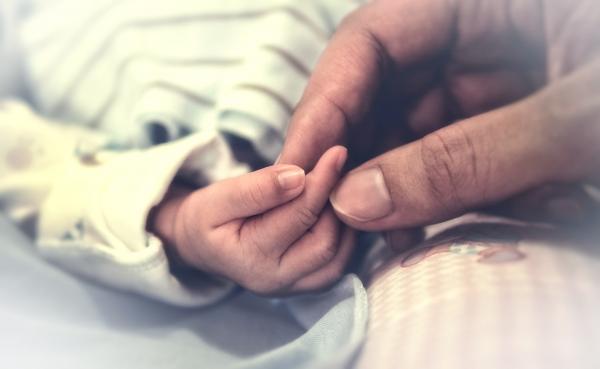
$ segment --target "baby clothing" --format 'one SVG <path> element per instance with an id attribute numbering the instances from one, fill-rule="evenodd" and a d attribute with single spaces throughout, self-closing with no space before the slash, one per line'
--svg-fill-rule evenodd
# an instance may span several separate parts
<path id="1" fill-rule="evenodd" d="M 219 300 L 234 287 L 229 283 L 199 274 L 183 281 L 173 275 L 160 240 L 145 230 L 148 212 L 159 203 L 175 178 L 198 186 L 248 172 L 250 168 L 235 160 L 227 136 L 249 141 L 262 161 L 273 162 L 281 149 L 287 125 L 314 65 L 338 23 L 357 3 L 349 0 L 317 1 L 262 0 L 213 2 L 190 0 L 169 1 L 123 0 L 82 1 L 64 0 L 59 2 L 33 1 L 10 1 L 2 3 L 4 35 L 1 54 L 13 60 L 0 93 L 27 98 L 39 113 L 18 102 L 4 101 L 0 110 L 0 209 L 22 225 L 36 224 L 34 234 L 40 253 L 64 268 L 104 284 L 174 304 L 188 306 L 203 305 Z"/>

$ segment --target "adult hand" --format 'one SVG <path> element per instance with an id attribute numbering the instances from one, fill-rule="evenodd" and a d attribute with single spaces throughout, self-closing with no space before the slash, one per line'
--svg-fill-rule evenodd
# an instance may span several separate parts
<path id="1" fill-rule="evenodd" d="M 294 116 L 280 161 L 310 167 L 328 147 L 345 141 L 349 129 L 368 125 L 374 116 L 398 127 L 412 131 L 419 139 L 394 149 L 365 163 L 347 175 L 332 196 L 332 202 L 341 219 L 355 228 L 366 230 L 396 229 L 427 224 L 494 203 L 550 183 L 598 182 L 600 165 L 600 45 L 600 3 L 595 0 L 421 0 L 376 0 L 357 10 L 344 21 L 320 61 Z"/>

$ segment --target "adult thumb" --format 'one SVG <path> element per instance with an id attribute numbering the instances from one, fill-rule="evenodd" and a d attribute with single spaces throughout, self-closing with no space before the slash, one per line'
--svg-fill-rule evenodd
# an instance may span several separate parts
<path id="1" fill-rule="evenodd" d="M 363 230 L 386 230 L 424 225 L 447 219 L 475 208 L 494 203 L 545 183 L 580 180 L 594 156 L 588 145 L 582 144 L 581 138 L 591 134 L 581 124 L 590 113 L 585 104 L 581 105 L 574 99 L 563 99 L 578 87 L 566 80 L 562 85 L 519 102 L 448 126 L 419 140 L 393 150 L 371 160 L 348 174 L 331 194 L 331 202 L 341 220 L 355 228 Z M 583 109 L 566 109 L 565 104 L 575 104 Z"/>

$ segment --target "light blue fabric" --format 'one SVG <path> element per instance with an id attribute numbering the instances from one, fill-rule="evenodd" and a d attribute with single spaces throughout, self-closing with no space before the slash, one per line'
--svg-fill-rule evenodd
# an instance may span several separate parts
<path id="1" fill-rule="evenodd" d="M 364 338 L 367 319 L 367 295 L 359 279 L 349 275 L 330 291 L 319 296 L 308 296 L 276 301 L 256 297 L 246 293 L 234 297 L 218 305 L 203 309 L 181 309 L 113 291 L 80 280 L 47 263 L 38 257 L 28 239 L 4 219 L 0 219 L 0 291 L 2 298 L 0 305 L 0 360 L 2 368 L 87 368 L 167 369 L 200 368 L 278 369 L 285 368 L 343 368 L 350 361 Z"/>

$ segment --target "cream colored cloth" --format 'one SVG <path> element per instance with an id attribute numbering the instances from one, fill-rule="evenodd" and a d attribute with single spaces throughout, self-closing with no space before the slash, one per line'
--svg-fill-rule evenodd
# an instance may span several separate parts
<path id="1" fill-rule="evenodd" d="M 234 160 L 227 145 L 216 132 L 205 132 L 150 149 L 116 152 L 104 149 L 110 143 L 104 135 L 77 127 L 61 125 L 41 118 L 20 103 L 3 102 L 0 113 L 0 208 L 23 225 L 32 220 L 37 223 L 36 237 L 39 250 L 42 255 L 76 273 L 117 288 L 138 293 L 176 305 L 200 305 L 214 302 L 229 292 L 233 286 L 204 276 L 185 285 L 173 276 L 160 241 L 145 229 L 148 214 L 152 207 L 159 203 L 176 175 L 185 176 L 192 182 L 200 172 L 203 180 L 217 181 L 225 177 L 247 172 L 248 168 Z M 219 157 L 212 165 L 197 160 L 204 157 Z"/>
<path id="2" fill-rule="evenodd" d="M 34 9 L 20 27 L 23 55 L 27 62 L 27 72 L 35 104 L 42 114 L 108 131 L 123 146 L 147 146 L 158 142 L 148 134 L 150 127 L 160 127 L 168 141 L 194 131 L 214 129 L 234 134 L 250 141 L 266 161 L 273 161 L 279 154 L 291 114 L 301 96 L 312 69 L 340 20 L 357 5 L 358 1 L 346 0 L 248 0 L 218 1 L 179 0 L 172 1 L 150 0 L 64 0 L 53 5 L 49 3 L 38 10 Z"/>

